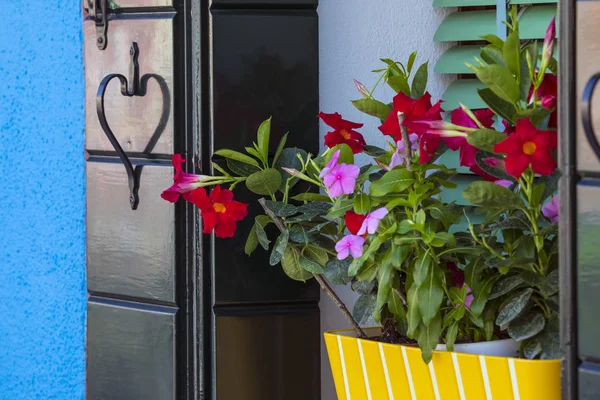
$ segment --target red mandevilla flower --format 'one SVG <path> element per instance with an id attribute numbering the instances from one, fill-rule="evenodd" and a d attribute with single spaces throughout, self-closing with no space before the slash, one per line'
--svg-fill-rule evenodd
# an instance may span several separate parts
<path id="1" fill-rule="evenodd" d="M 419 131 L 419 126 L 410 124 L 414 121 L 426 121 L 441 120 L 441 100 L 434 105 L 431 104 L 431 96 L 427 91 L 423 96 L 416 100 L 411 98 L 400 91 L 393 99 L 393 108 L 388 117 L 378 129 L 385 135 L 392 136 L 396 142 L 401 140 L 402 136 L 398 116 L 399 112 L 403 113 L 404 117 L 403 125 L 407 128 L 409 133 L 417 133 L 419 136 L 419 149 L 420 161 L 422 164 L 428 162 L 439 146 L 440 140 L 439 136 L 424 134 Z"/>
<path id="2" fill-rule="evenodd" d="M 214 180 L 217 178 L 211 176 L 191 174 L 183 172 L 181 165 L 185 161 L 180 154 L 174 154 L 172 157 L 172 164 L 175 170 L 174 177 L 174 184 L 170 187 L 162 192 L 161 196 L 163 199 L 173 203 L 177 201 L 181 194 L 187 200 L 188 193 L 200 187 L 206 186 L 210 184 L 209 182 Z"/>
<path id="3" fill-rule="evenodd" d="M 494 151 L 497 153 L 507 154 L 505 158 L 506 170 L 509 174 L 519 179 L 522 174 L 530 165 L 534 173 L 542 175 L 550 175 L 556 169 L 556 162 L 551 152 L 557 149 L 557 131 L 546 131 L 538 130 L 527 118 L 517 120 L 516 127 L 516 132 L 507 138 L 494 146 Z"/>
<path id="4" fill-rule="evenodd" d="M 198 207 L 201 211 L 201 216 L 203 220 L 203 233 L 210 233 L 215 229 L 216 236 L 220 238 L 226 238 L 233 237 L 236 230 L 236 222 L 241 220 L 247 216 L 247 204 L 233 200 L 233 193 L 227 189 L 222 189 L 217 184 L 208 197 L 204 188 L 200 188 L 188 193 L 186 199 Z"/>
<path id="5" fill-rule="evenodd" d="M 329 126 L 334 129 L 334 130 L 327 133 L 324 138 L 324 142 L 327 147 L 332 148 L 339 144 L 346 144 L 351 148 L 354 154 L 362 152 L 366 143 L 362 135 L 354 130 L 362 127 L 363 124 L 353 122 L 342 119 L 342 116 L 338 113 L 328 114 L 320 112 L 318 116 Z"/>
<path id="6" fill-rule="evenodd" d="M 345 217 L 345 222 L 349 232 L 354 235 L 357 235 L 361 227 L 363 222 L 366 218 L 366 215 L 361 215 L 351 210 L 346 212 Z"/>
<path id="7" fill-rule="evenodd" d="M 478 149 L 468 143 L 466 137 L 444 137 L 445 142 L 449 148 L 455 151 L 460 149 L 460 166 L 470 167 L 476 164 L 475 157 L 478 151 Z M 479 127 L 475 121 L 460 107 L 452 111 L 451 120 L 453 124 L 465 127 L 478 129 Z M 474 114 L 478 121 L 486 128 L 491 128 L 494 122 L 493 118 L 494 114 L 490 109 L 476 110 Z"/>
<path id="8" fill-rule="evenodd" d="M 555 110 L 557 103 L 557 76 L 547 73 L 544 76 L 542 81 L 535 93 L 535 98 L 544 109 L 553 110 L 548 123 L 549 128 L 557 128 L 557 110 Z M 535 86 L 531 85 L 528 97 L 530 103 L 534 101 L 533 91 Z"/>

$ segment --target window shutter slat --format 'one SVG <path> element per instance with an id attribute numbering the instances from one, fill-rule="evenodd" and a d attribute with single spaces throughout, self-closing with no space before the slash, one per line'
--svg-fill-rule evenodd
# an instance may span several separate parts
<path id="1" fill-rule="evenodd" d="M 448 111 L 454 110 L 455 108 L 459 107 L 459 102 L 464 104 L 471 109 L 481 109 L 486 107 L 485 105 L 478 95 L 477 90 L 486 87 L 478 80 L 474 78 L 472 79 L 460 79 L 455 81 L 450 84 L 443 96 L 444 102 L 444 109 Z"/>
<path id="2" fill-rule="evenodd" d="M 479 6 L 490 6 L 496 4 L 496 0 L 434 0 L 433 7 L 458 7 Z"/>
<path id="3" fill-rule="evenodd" d="M 470 63 L 474 63 L 474 57 L 479 57 L 481 48 L 479 45 L 470 45 L 466 46 L 455 46 L 446 51 L 440 58 L 435 65 L 434 70 L 435 73 L 455 74 L 470 74 L 474 73 L 465 65 L 466 62 Z"/>
<path id="4" fill-rule="evenodd" d="M 464 41 L 481 40 L 481 36 L 496 32 L 496 14 L 495 10 L 482 10 L 476 11 L 456 12 L 449 15 L 439 26 L 434 36 L 435 42 L 460 41 Z"/>
<path id="5" fill-rule="evenodd" d="M 533 6 L 526 10 L 521 17 L 519 26 L 520 28 L 520 37 L 523 39 L 543 39 L 545 35 L 545 32 L 551 20 L 556 14 L 556 5 L 545 5 L 541 6 Z M 558 25 L 557 30 L 558 32 Z"/>

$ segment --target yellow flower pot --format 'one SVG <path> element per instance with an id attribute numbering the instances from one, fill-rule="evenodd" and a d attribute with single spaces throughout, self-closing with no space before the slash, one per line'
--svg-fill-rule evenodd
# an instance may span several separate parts
<path id="1" fill-rule="evenodd" d="M 415 347 L 382 343 L 369 340 L 357 339 L 353 330 L 330 331 L 324 335 L 338 398 L 340 400 L 515 400 L 560 400 L 560 360 L 527 360 L 515 358 L 487 356 L 441 351 L 435 351 L 429 365 L 423 362 L 420 349 Z M 364 331 L 370 336 L 377 336 L 381 328 L 371 328 Z"/>

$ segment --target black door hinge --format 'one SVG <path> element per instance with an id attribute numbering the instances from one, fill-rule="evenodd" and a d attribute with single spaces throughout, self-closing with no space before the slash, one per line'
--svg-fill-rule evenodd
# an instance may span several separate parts
<path id="1" fill-rule="evenodd" d="M 107 0 L 87 0 L 88 6 L 88 13 L 91 19 L 95 21 L 96 29 L 96 37 L 97 35 L 96 43 L 99 50 L 103 50 L 106 48 L 107 44 L 108 16 L 109 9 L 108 8 Z"/>

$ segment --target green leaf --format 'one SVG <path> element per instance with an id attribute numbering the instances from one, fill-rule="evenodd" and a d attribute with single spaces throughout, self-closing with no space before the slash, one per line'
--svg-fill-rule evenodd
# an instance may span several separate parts
<path id="1" fill-rule="evenodd" d="M 390 312 L 394 315 L 397 321 L 401 321 L 407 318 L 407 313 L 405 309 L 399 293 L 398 289 L 392 288 L 388 302 L 388 308 Z"/>
<path id="2" fill-rule="evenodd" d="M 246 179 L 245 183 L 247 188 L 254 193 L 261 195 L 272 195 L 277 191 L 281 184 L 282 179 L 280 173 L 276 169 L 268 168 L 261 171 L 255 173 L 251 175 Z"/>
<path id="3" fill-rule="evenodd" d="M 477 290 L 474 294 L 474 298 L 471 304 L 470 308 L 470 312 L 475 316 L 480 316 L 483 311 L 486 304 L 489 299 L 489 295 L 493 287 L 495 282 L 499 278 L 496 276 L 491 276 L 483 281 L 479 286 Z"/>
<path id="4" fill-rule="evenodd" d="M 424 95 L 426 88 L 428 77 L 428 62 L 425 62 L 418 68 L 413 79 L 411 87 L 411 96 L 413 99 L 417 99 Z"/>
<path id="5" fill-rule="evenodd" d="M 492 152 L 494 151 L 494 145 L 506 139 L 506 135 L 503 134 L 495 130 L 483 128 L 484 129 L 479 129 L 471 133 L 467 136 L 467 142 L 478 149 L 485 151 Z"/>
<path id="6" fill-rule="evenodd" d="M 385 257 L 377 272 L 377 281 L 378 285 L 376 306 L 374 312 L 374 318 L 376 322 L 381 323 L 381 310 L 388 301 L 392 288 L 392 280 L 396 272 L 390 260 L 391 250 L 391 246 L 387 251 Z"/>
<path id="7" fill-rule="evenodd" d="M 447 232 L 439 232 L 435 233 L 434 238 L 430 244 L 434 247 L 441 247 L 445 245 L 449 245 L 453 248 L 456 244 L 456 241 L 453 235 Z"/>
<path id="8" fill-rule="evenodd" d="M 485 172 L 499 179 L 514 181 L 514 177 L 508 175 L 504 168 L 495 168 L 488 165 L 484 160 L 488 158 L 495 158 L 503 161 L 502 157 L 488 152 L 480 151 L 476 154 L 475 158 L 477 165 Z"/>
<path id="9" fill-rule="evenodd" d="M 533 292 L 534 289 L 528 288 L 515 294 L 501 306 L 496 319 L 496 325 L 503 327 L 518 317 L 526 307 Z"/>
<path id="10" fill-rule="evenodd" d="M 284 256 L 281 262 L 282 268 L 288 277 L 295 280 L 304 282 L 312 277 L 312 274 L 301 267 L 300 262 L 300 254 L 299 250 L 294 246 L 289 245 L 284 252 Z"/>
<path id="11" fill-rule="evenodd" d="M 256 229 L 256 224 L 260 224 L 262 229 L 263 228 L 272 221 L 268 216 L 264 215 L 256 216 L 254 225 L 251 229 L 245 244 L 245 253 L 249 256 L 252 254 L 259 244 L 259 240 Z"/>
<path id="12" fill-rule="evenodd" d="M 381 102 L 374 99 L 360 99 L 352 101 L 352 104 L 360 111 L 369 115 L 377 117 L 381 120 L 386 120 L 392 108 L 389 106 Z"/>
<path id="13" fill-rule="evenodd" d="M 269 209 L 274 212 L 276 216 L 281 217 L 287 217 L 296 214 L 298 210 L 296 206 L 289 204 L 268 200 L 266 200 L 266 204 Z"/>
<path id="14" fill-rule="evenodd" d="M 546 321 L 543 313 L 539 310 L 533 310 L 522 315 L 510 322 L 508 329 L 508 333 L 513 340 L 521 341 L 532 337 L 536 335 L 544 329 Z"/>
<path id="15" fill-rule="evenodd" d="M 513 30 L 507 37 L 504 44 L 503 49 L 503 57 L 510 72 L 517 77 L 520 77 L 520 41 L 519 34 L 518 30 Z"/>
<path id="16" fill-rule="evenodd" d="M 437 346 L 441 334 L 442 326 L 442 320 L 439 314 L 432 319 L 430 324 L 422 323 L 419 328 L 419 333 L 418 342 L 420 349 L 421 347 L 423 361 L 428 364 L 431 360 L 432 355 L 433 351 Z"/>
<path id="17" fill-rule="evenodd" d="M 261 159 L 262 156 L 261 155 L 257 148 L 252 147 L 245 147 L 246 152 L 251 155 L 257 158 L 257 159 Z M 258 146 L 254 143 L 253 143 L 255 147 L 257 147 Z"/>
<path id="18" fill-rule="evenodd" d="M 489 43 L 499 48 L 499 49 L 503 49 L 504 45 L 504 41 L 497 36 L 493 34 L 488 34 L 480 37 Z"/>
<path id="19" fill-rule="evenodd" d="M 249 156 L 239 152 L 227 149 L 221 149 L 214 152 L 214 154 L 230 159 L 231 159 L 260 168 L 258 162 L 253 158 Z"/>
<path id="20" fill-rule="evenodd" d="M 354 155 L 352 149 L 346 144 L 342 143 L 333 147 L 328 154 L 326 158 L 326 162 L 327 164 L 338 150 L 340 151 L 338 163 L 354 164 Z"/>
<path id="21" fill-rule="evenodd" d="M 284 148 L 287 141 L 287 139 L 288 133 L 285 133 L 281 139 L 279 143 L 278 147 L 274 156 L 272 166 L 275 167 L 278 160 Z"/>
<path id="22" fill-rule="evenodd" d="M 516 114 L 515 119 L 528 118 L 535 127 L 542 127 L 539 125 L 551 115 L 552 111 L 542 107 L 537 107 L 535 108 L 531 108 L 522 110 Z"/>
<path id="23" fill-rule="evenodd" d="M 328 196 L 317 193 L 312 193 L 309 192 L 305 193 L 301 193 L 290 198 L 297 201 L 320 202 L 326 202 L 330 201 L 329 197 Z"/>
<path id="24" fill-rule="evenodd" d="M 531 60 L 536 60 L 538 52 L 537 47 L 537 42 L 534 42 L 524 47 L 520 54 L 520 74 L 521 78 L 520 85 L 520 96 L 523 101 L 527 101 L 532 82 L 528 64 L 527 61 L 527 55 L 528 53 Z"/>
<path id="25" fill-rule="evenodd" d="M 261 158 L 266 164 L 268 160 L 269 144 L 270 139 L 271 121 L 271 116 L 270 118 L 262 122 L 258 129 L 257 136 L 257 140 Z"/>
<path id="26" fill-rule="evenodd" d="M 516 104 L 520 99 L 520 90 L 517 82 L 508 69 L 502 66 L 496 64 L 492 64 L 483 67 L 477 68 L 476 75 L 481 82 L 483 83 L 497 95 L 501 98 L 512 104 Z"/>
<path id="27" fill-rule="evenodd" d="M 260 171 L 260 168 L 232 159 L 228 158 L 227 157 L 226 161 L 228 169 L 237 176 L 246 177 L 256 172 Z"/>
<path id="28" fill-rule="evenodd" d="M 369 211 L 371 207 L 371 200 L 369 196 L 363 193 L 356 196 L 353 203 L 354 211 L 359 214 L 363 214 L 366 215 Z"/>
<path id="29" fill-rule="evenodd" d="M 489 297 L 489 300 L 495 299 L 504 295 L 512 291 L 524 283 L 523 277 L 519 274 L 514 274 L 503 277 L 495 284 L 491 293 Z"/>
<path id="30" fill-rule="evenodd" d="M 485 62 L 489 64 L 498 64 L 504 66 L 506 66 L 503 56 L 502 50 L 496 46 L 492 45 L 489 45 L 482 48 L 480 55 Z"/>
<path id="31" fill-rule="evenodd" d="M 278 264 L 282 259 L 284 255 L 285 249 L 287 248 L 289 236 L 289 232 L 285 229 L 279 236 L 275 242 L 273 249 L 271 253 L 269 262 L 271 266 Z"/>
<path id="32" fill-rule="evenodd" d="M 541 293 L 545 298 L 550 297 L 558 292 L 559 288 L 559 273 L 558 269 L 554 269 L 545 277 L 541 281 L 539 287 Z"/>
<path id="33" fill-rule="evenodd" d="M 351 279 L 348 275 L 348 268 L 351 262 L 350 258 L 343 260 L 339 260 L 336 258 L 332 258 L 326 265 L 324 269 L 324 275 L 327 280 L 333 284 L 338 285 L 345 285 L 349 283 Z"/>
<path id="34" fill-rule="evenodd" d="M 369 294 L 362 294 L 357 300 L 353 308 L 352 315 L 356 322 L 361 326 L 367 326 L 371 323 L 375 309 L 376 305 L 376 296 Z"/>
<path id="35" fill-rule="evenodd" d="M 303 255 L 311 260 L 316 262 L 322 266 L 326 265 L 328 261 L 328 256 L 327 252 L 323 249 L 317 246 L 309 244 L 303 251 Z"/>
<path id="36" fill-rule="evenodd" d="M 480 97 L 483 101 L 493 112 L 509 122 L 514 123 L 515 121 L 516 110 L 515 105 L 511 103 L 504 100 L 497 95 L 489 88 L 485 88 L 483 89 L 479 89 L 477 90 Z"/>
<path id="37" fill-rule="evenodd" d="M 389 153 L 389 151 L 383 149 L 376 146 L 368 145 L 366 145 L 363 152 L 370 156 L 374 157 L 378 157 Z"/>
<path id="38" fill-rule="evenodd" d="M 372 294 L 375 287 L 375 281 L 361 281 L 353 280 L 351 283 L 351 287 L 352 291 L 362 294 Z"/>
<path id="39" fill-rule="evenodd" d="M 299 263 L 301 268 L 311 273 L 316 274 L 322 274 L 324 271 L 321 265 L 317 262 L 309 258 L 302 255 L 300 255 L 299 258 Z"/>
<path id="40" fill-rule="evenodd" d="M 444 290 L 442 285 L 443 277 L 443 273 L 440 267 L 435 265 L 430 270 L 426 280 L 419 288 L 418 301 L 423 323 L 429 325 L 434 318 L 439 315 L 440 309 L 444 296 Z"/>
<path id="41" fill-rule="evenodd" d="M 349 199 L 344 199 L 341 197 L 336 200 L 336 201 L 329 211 L 329 212 L 325 217 L 329 219 L 333 219 L 341 217 L 345 215 L 345 213 L 353 208 L 353 200 Z"/>
<path id="42" fill-rule="evenodd" d="M 407 316 L 408 322 L 407 337 L 414 338 L 415 333 L 421 321 L 421 317 L 419 305 L 419 286 L 413 284 L 410 288 L 407 293 Z"/>
<path id="43" fill-rule="evenodd" d="M 274 168 L 278 170 L 281 175 L 282 181 L 279 190 L 284 192 L 286 180 L 291 176 L 288 173 L 282 170 L 283 167 L 287 168 L 291 168 L 295 169 L 299 171 L 302 170 L 302 165 L 301 161 L 297 158 L 298 153 L 305 161 L 308 155 L 303 149 L 295 148 L 284 148 L 278 158 L 274 163 Z M 295 178 L 291 180 L 290 188 L 294 186 L 299 179 Z"/>
<path id="44" fill-rule="evenodd" d="M 254 226 L 258 241 L 262 247 L 266 250 L 270 249 L 269 248 L 270 241 L 268 238 L 264 229 L 264 226 L 259 218 L 259 216 L 255 217 L 255 222 Z"/>
<path id="45" fill-rule="evenodd" d="M 390 87 L 396 92 L 401 92 L 408 96 L 412 94 L 408 82 L 408 77 L 404 75 L 398 75 L 396 76 L 392 76 L 388 77 L 386 81 Z"/>
<path id="46" fill-rule="evenodd" d="M 416 60 L 417 52 L 415 51 L 410 54 L 410 55 L 407 62 L 407 73 L 409 76 L 411 72 L 415 61 Z"/>
<path id="47" fill-rule="evenodd" d="M 528 270 L 534 265 L 536 261 L 535 258 L 517 257 L 511 257 L 495 263 L 492 266 L 498 269 L 502 274 L 506 274 L 513 268 L 519 268 L 523 269 Z"/>
<path id="48" fill-rule="evenodd" d="M 478 258 L 470 262 L 465 269 L 465 281 L 470 288 L 476 293 L 479 289 L 480 285 L 482 276 L 486 266 L 482 259 Z"/>
<path id="49" fill-rule="evenodd" d="M 411 247 L 406 245 L 398 245 L 392 244 L 392 256 L 391 260 L 392 264 L 396 269 L 400 269 L 402 264 L 407 258 L 411 250 Z"/>
<path id="50" fill-rule="evenodd" d="M 430 275 L 430 271 L 433 264 L 432 259 L 427 252 L 418 257 L 414 262 L 412 274 L 414 284 L 418 286 L 422 285 Z"/>
<path id="51" fill-rule="evenodd" d="M 493 207 L 511 210 L 516 209 L 524 209 L 525 205 L 519 196 L 508 189 L 496 184 L 492 182 L 477 181 L 470 184 L 463 192 L 464 199 L 472 204 L 489 207 Z"/>
<path id="52" fill-rule="evenodd" d="M 448 328 L 446 333 L 445 340 L 448 352 L 449 351 L 454 351 L 454 344 L 456 340 L 458 334 L 458 330 L 459 326 L 458 322 L 454 322 Z"/>
<path id="53" fill-rule="evenodd" d="M 370 190 L 371 196 L 382 196 L 391 193 L 401 192 L 408 188 L 414 181 L 414 178 L 412 172 L 402 169 L 395 169 L 384 174 L 382 178 L 371 183 Z"/>
<path id="54" fill-rule="evenodd" d="M 561 172 L 557 169 L 550 175 L 540 177 L 537 181 L 538 185 L 543 183 L 545 185 L 544 192 L 542 196 L 542 202 L 556 193 L 558 189 L 558 184 L 561 176 Z"/>
<path id="55" fill-rule="evenodd" d="M 527 359 L 533 359 L 538 356 L 541 352 L 542 351 L 541 344 L 538 338 L 534 338 L 530 340 L 529 340 L 523 349 L 523 356 Z"/>

